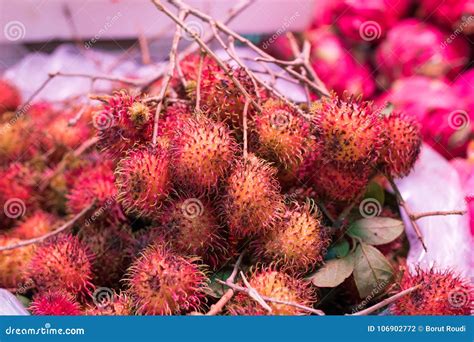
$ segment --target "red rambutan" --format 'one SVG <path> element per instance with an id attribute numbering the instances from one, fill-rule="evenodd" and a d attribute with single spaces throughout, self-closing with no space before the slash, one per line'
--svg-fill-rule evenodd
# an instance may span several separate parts
<path id="1" fill-rule="evenodd" d="M 195 118 L 190 118 L 184 121 L 178 131 L 172 143 L 172 155 L 174 174 L 177 178 L 177 181 L 185 186 L 189 186 L 198 190 L 210 190 L 216 187 L 220 179 L 222 178 L 233 162 L 237 146 L 226 126 L 221 123 L 216 123 L 209 119 L 202 116 Z"/>
<path id="2" fill-rule="evenodd" d="M 341 99 L 334 95 L 330 98 L 325 98 L 313 104 L 311 108 L 316 128 L 316 134 L 319 146 L 321 150 L 321 157 L 325 162 L 331 162 L 345 169 L 363 165 L 369 165 L 374 166 L 384 141 L 382 135 L 382 121 L 380 115 L 373 107 L 371 102 L 367 102 L 345 96 Z"/>
<path id="3" fill-rule="evenodd" d="M 90 283 L 93 277 L 92 270 L 93 256 L 91 252 L 80 242 L 78 238 L 69 234 L 62 234 L 51 239 L 37 247 L 28 266 L 27 274 L 33 281 L 36 287 L 39 291 L 54 290 L 63 290 L 80 297 L 90 294 L 90 290 L 94 286 Z"/>
<path id="4" fill-rule="evenodd" d="M 30 216 L 21 222 L 16 225 L 10 233 L 11 236 L 20 239 L 29 239 L 41 236 L 48 233 L 48 232 L 52 231 L 57 222 L 57 218 L 55 216 L 45 212 L 41 210 L 38 210 Z"/>
<path id="5" fill-rule="evenodd" d="M 282 221 L 278 223 L 277 229 L 271 231 L 256 241 L 257 254 L 265 260 L 274 261 L 282 266 L 287 270 L 291 272 L 306 272 L 310 270 L 318 264 L 322 262 L 326 250 L 329 245 L 329 237 L 321 223 L 321 216 L 316 207 L 315 214 L 310 206 L 307 204 L 301 207 L 297 206 L 287 211 Z"/>
<path id="6" fill-rule="evenodd" d="M 0 287 L 7 288 L 18 288 L 27 278 L 25 272 L 25 270 L 33 254 L 35 246 L 32 245 L 0 252 Z M 16 238 L 12 238 L 5 235 L 0 235 L 0 246 L 4 247 L 14 245 L 22 241 Z"/>
<path id="7" fill-rule="evenodd" d="M 31 120 L 29 118 L 21 117 L 17 117 L 15 113 L 11 112 L 7 112 L 2 114 L 2 122 L 0 125 L 0 165 L 12 162 L 26 161 L 29 160 L 38 152 L 39 148 L 40 135 L 33 125 Z"/>
<path id="8" fill-rule="evenodd" d="M 72 294 L 59 290 L 52 291 L 46 291 L 46 292 L 37 294 L 34 298 L 29 308 L 33 315 L 48 316 L 58 316 L 62 315 L 67 316 L 72 316 L 81 315 L 81 311 L 80 304 L 76 300 Z"/>
<path id="9" fill-rule="evenodd" d="M 133 315 L 135 310 L 134 306 L 133 301 L 130 296 L 122 292 L 118 294 L 114 292 L 107 294 L 107 298 L 104 303 L 95 301 L 96 303 L 88 305 L 85 310 L 85 315 L 98 316 L 126 316 Z"/>
<path id="10" fill-rule="evenodd" d="M 21 96 L 18 89 L 13 85 L 9 82 L 5 80 L 0 80 L 0 115 L 8 111 L 14 111 L 20 106 L 21 102 Z"/>
<path id="11" fill-rule="evenodd" d="M 417 268 L 413 273 L 405 272 L 401 282 L 401 290 L 405 290 L 414 286 L 421 285 L 421 287 L 397 300 L 391 307 L 391 311 L 397 315 L 471 315 L 474 309 L 473 300 L 474 289 L 471 283 L 450 271 L 424 270 Z"/>
<path id="12" fill-rule="evenodd" d="M 414 118 L 400 112 L 393 112 L 383 118 L 383 123 L 385 139 L 385 145 L 381 153 L 381 159 L 385 172 L 395 177 L 402 177 L 407 175 L 411 170 L 419 155 L 421 147 L 422 140 L 419 123 Z"/>
<path id="13" fill-rule="evenodd" d="M 119 161 L 115 172 L 118 191 L 118 199 L 127 213 L 132 213 L 137 216 L 152 217 L 157 213 L 164 199 L 168 196 L 171 186 L 169 167 L 169 156 L 167 151 L 162 147 L 158 145 L 154 148 L 149 148 L 135 149 L 128 151 L 126 156 Z"/>
<path id="14" fill-rule="evenodd" d="M 301 279 L 295 278 L 285 273 L 277 271 L 270 267 L 254 271 L 248 280 L 251 287 L 255 289 L 260 295 L 283 301 L 290 302 L 306 306 L 312 306 L 316 300 L 316 296 L 309 283 Z M 233 315 L 306 315 L 308 312 L 293 306 L 271 302 L 266 302 L 273 311 L 270 313 L 247 294 L 243 293 L 238 293 L 227 307 L 229 312 Z"/>
<path id="15" fill-rule="evenodd" d="M 127 281 L 129 288 L 128 292 L 133 299 L 136 305 L 138 314 L 153 315 L 166 315 L 183 313 L 192 310 L 197 310 L 202 303 L 205 296 L 204 290 L 207 286 L 207 278 L 198 265 L 193 262 L 197 259 L 186 258 L 172 254 L 164 245 L 157 243 L 147 248 L 139 258 L 134 262 L 129 271 L 129 277 Z"/>
<path id="16" fill-rule="evenodd" d="M 275 178 L 276 170 L 264 161 L 253 155 L 249 155 L 247 159 L 238 161 L 227 181 L 226 194 L 224 200 L 224 210 L 231 233 L 239 237 L 249 236 L 264 232 L 272 228 L 281 217 L 284 212 L 283 197 L 280 193 L 279 185 Z"/>

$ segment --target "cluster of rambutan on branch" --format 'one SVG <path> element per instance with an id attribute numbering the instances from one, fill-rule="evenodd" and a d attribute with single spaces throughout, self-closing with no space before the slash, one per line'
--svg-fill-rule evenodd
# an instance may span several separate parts
<path id="1" fill-rule="evenodd" d="M 394 268 L 400 263 L 385 257 L 374 245 L 400 244 L 403 225 L 394 218 L 367 218 L 352 209 L 364 199 L 368 186 L 386 178 L 392 186 L 398 203 L 403 206 L 417 228 L 416 220 L 427 215 L 463 214 L 459 212 L 411 213 L 392 180 L 409 174 L 420 152 L 421 141 L 419 124 L 407 116 L 346 95 L 340 99 L 327 91 L 308 62 L 309 43 L 291 37 L 295 59 L 287 62 L 275 59 L 225 25 L 251 2 L 245 1 L 232 10 L 227 21 L 220 22 L 177 0 L 169 0 L 177 14 L 158 1 L 152 3 L 177 24 L 166 72 L 146 81 L 91 75 L 55 73 L 20 107 L 14 90 L 3 84 L 3 104 L 6 111 L 2 114 L 0 200 L 5 203 L 0 240 L 0 285 L 33 299 L 29 308 L 33 314 L 147 315 L 176 314 L 297 315 L 302 314 L 325 314 L 319 307 L 323 287 L 350 286 L 348 279 L 354 273 L 358 301 L 370 294 L 388 298 L 358 314 L 368 314 L 389 305 L 395 314 L 467 314 L 471 304 L 460 306 L 449 294 L 470 294 L 473 288 L 453 273 L 417 270 L 416 274 L 405 272 L 400 282 Z M 61 110 L 48 103 L 34 103 L 34 98 L 54 77 L 84 77 L 117 81 L 123 88 L 110 95 L 93 95 L 90 99 L 102 102 L 101 108 L 91 105 L 79 108 L 68 102 Z M 235 49 L 234 42 L 246 45 L 258 55 L 253 62 L 278 65 L 282 72 L 266 71 L 272 81 L 281 78 L 301 85 L 308 95 L 306 103 L 295 103 L 246 65 Z M 186 26 L 186 17 L 195 16 L 210 26 L 210 35 L 202 38 Z M 179 53 L 178 45 L 184 32 L 194 38 L 196 46 Z M 237 68 L 222 59 L 208 45 L 214 40 L 225 50 Z M 335 274 L 331 285 L 325 274 L 334 263 L 347 266 L 344 274 Z M 22 209 L 28 213 L 19 221 L 17 213 Z M 382 293 L 372 293 L 384 282 Z M 373 231 L 388 228 L 381 236 Z M 430 291 L 419 287 L 429 283 Z"/>

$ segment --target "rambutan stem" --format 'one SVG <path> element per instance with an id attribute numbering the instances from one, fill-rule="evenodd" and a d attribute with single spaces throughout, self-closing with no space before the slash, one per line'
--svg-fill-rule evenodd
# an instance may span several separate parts
<path id="1" fill-rule="evenodd" d="M 140 80 L 133 79 L 114 76 L 102 75 L 89 74 L 83 73 L 74 73 L 58 71 L 56 72 L 49 73 L 49 77 L 66 77 L 89 78 L 93 82 L 100 80 L 104 80 L 108 81 L 125 83 L 134 86 L 140 86 L 143 82 Z"/>
<path id="2" fill-rule="evenodd" d="M 357 316 L 368 315 L 394 302 L 406 295 L 416 290 L 422 286 L 422 284 L 418 284 L 420 285 L 417 285 L 402 291 L 390 297 L 383 300 L 383 301 L 363 310 L 357 312 L 351 315 L 352 316 Z"/>
<path id="3" fill-rule="evenodd" d="M 219 300 L 218 302 L 211 306 L 210 310 L 205 314 L 209 316 L 216 315 L 222 311 L 226 304 L 230 301 L 234 294 L 234 290 L 230 288 L 224 294 Z M 227 279 L 226 282 L 231 283 L 233 284 L 237 275 L 245 253 L 245 251 L 240 254 L 240 255 L 235 264 L 233 270 L 231 274 Z"/>
<path id="4" fill-rule="evenodd" d="M 85 208 L 65 223 L 58 228 L 53 231 L 38 237 L 32 239 L 24 240 L 18 243 L 11 245 L 4 246 L 0 247 L 0 252 L 5 251 L 11 250 L 42 242 L 43 241 L 64 231 L 72 226 L 86 214 L 90 210 L 94 207 L 95 201 Z"/>
<path id="5" fill-rule="evenodd" d="M 465 210 L 454 210 L 450 211 L 434 211 L 421 213 L 413 214 L 412 213 L 411 217 L 413 220 L 417 220 L 425 217 L 434 216 L 438 216 L 457 215 L 463 215 L 467 213 L 467 211 Z"/>
<path id="6" fill-rule="evenodd" d="M 247 159 L 248 153 L 248 133 L 247 116 L 248 112 L 249 102 L 250 101 L 246 100 L 243 111 L 243 155 L 244 159 Z"/>
<path id="7" fill-rule="evenodd" d="M 200 113 L 200 109 L 201 91 L 201 85 L 202 73 L 204 57 L 205 56 L 203 52 L 201 51 L 200 55 L 198 71 L 196 89 L 196 98 L 195 111 L 196 113 Z"/>
<path id="8" fill-rule="evenodd" d="M 427 248 L 425 242 L 424 242 L 422 234 L 417 222 L 416 221 L 413 217 L 414 214 L 412 213 L 404 199 L 398 187 L 391 176 L 386 176 L 386 177 L 391 185 L 391 186 L 395 193 L 397 200 L 399 204 L 404 210 L 409 218 L 412 224 L 412 226 L 422 246 L 426 253 L 427 252 Z"/>

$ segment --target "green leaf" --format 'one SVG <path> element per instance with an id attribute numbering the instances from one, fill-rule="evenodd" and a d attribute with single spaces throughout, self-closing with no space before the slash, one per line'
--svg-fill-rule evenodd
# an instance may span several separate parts
<path id="1" fill-rule="evenodd" d="M 366 218 L 353 222 L 347 232 L 349 236 L 360 239 L 362 241 L 368 244 L 375 245 L 380 245 L 388 243 L 400 236 L 404 229 L 404 225 L 402 221 L 391 218 L 383 217 L 375 217 L 371 218 Z"/>
<path id="2" fill-rule="evenodd" d="M 334 259 L 330 260 L 321 268 L 310 278 L 312 282 L 315 286 L 322 287 L 335 287 L 342 283 L 346 279 L 351 275 L 354 269 L 354 258 L 353 254 L 350 254 L 340 259 Z"/>
<path id="3" fill-rule="evenodd" d="M 220 298 L 226 292 L 227 288 L 227 287 L 222 284 L 221 284 L 216 280 L 219 279 L 224 281 L 231 275 L 232 271 L 233 270 L 225 270 L 217 272 L 210 277 L 210 282 L 209 287 L 206 291 L 207 294 L 215 298 Z"/>
<path id="4" fill-rule="evenodd" d="M 385 192 L 383 187 L 378 183 L 374 181 L 372 181 L 368 186 L 365 193 L 364 198 L 365 199 L 371 198 L 377 200 L 379 204 L 380 204 L 382 208 L 384 206 L 385 198 Z"/>
<path id="5" fill-rule="evenodd" d="M 356 249 L 354 263 L 354 279 L 361 298 L 365 298 L 369 296 L 374 296 L 381 292 L 389 283 L 393 276 L 393 270 L 390 264 L 381 252 L 373 246 L 364 243 L 360 243 Z"/>
<path id="6" fill-rule="evenodd" d="M 331 246 L 329 249 L 326 255 L 326 259 L 328 260 L 336 258 L 342 258 L 346 256 L 349 252 L 350 248 L 349 242 L 344 239 Z"/>

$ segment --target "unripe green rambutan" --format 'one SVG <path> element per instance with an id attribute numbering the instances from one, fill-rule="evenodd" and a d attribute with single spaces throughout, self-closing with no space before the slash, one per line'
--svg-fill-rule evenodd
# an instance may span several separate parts
<path id="1" fill-rule="evenodd" d="M 262 233 L 271 229 L 274 225 L 281 217 L 284 212 L 283 197 L 280 193 L 279 185 L 275 178 L 276 170 L 264 161 L 253 155 L 249 155 L 247 159 L 238 161 L 234 167 L 232 172 L 227 181 L 226 192 L 223 205 L 228 224 L 232 234 L 239 237 L 244 237 Z"/>
<path id="2" fill-rule="evenodd" d="M 170 162 L 168 152 L 158 144 L 155 148 L 149 148 L 135 149 L 128 151 L 126 156 L 119 161 L 115 172 L 118 191 L 118 199 L 127 213 L 132 213 L 138 217 L 152 217 L 157 213 L 159 208 L 171 189 L 171 182 L 169 168 Z"/>
<path id="3" fill-rule="evenodd" d="M 257 154 L 270 161 L 275 162 L 279 166 L 280 172 L 295 177 L 297 171 L 303 160 L 313 147 L 314 141 L 310 135 L 310 124 L 293 109 L 282 102 L 270 99 L 266 101 L 262 107 L 262 112 L 255 115 L 255 133 L 258 143 Z"/>
<path id="4" fill-rule="evenodd" d="M 295 278 L 285 273 L 274 270 L 272 267 L 254 271 L 248 281 L 251 287 L 255 289 L 260 295 L 283 301 L 291 302 L 306 306 L 312 306 L 316 300 L 316 296 L 309 283 L 301 279 Z M 227 308 L 232 315 L 307 315 L 308 312 L 293 306 L 268 302 L 267 303 L 272 310 L 271 314 L 247 294 L 243 293 L 238 293 L 230 303 Z"/>
<path id="5" fill-rule="evenodd" d="M 274 261 L 280 266 L 291 272 L 301 272 L 305 273 L 313 268 L 323 260 L 326 250 L 329 245 L 329 237 L 321 223 L 321 214 L 315 209 L 316 213 L 314 213 L 308 204 L 301 207 L 296 205 L 295 208 L 287 210 L 282 221 L 278 223 L 277 228 L 271 231 L 256 241 L 256 245 L 257 255 L 268 261 Z"/>
<path id="6" fill-rule="evenodd" d="M 40 293 L 35 296 L 29 308 L 33 315 L 48 316 L 72 316 L 81 315 L 81 311 L 80 304 L 76 300 L 73 295 L 67 292 L 59 290 L 53 290 Z"/>
<path id="7" fill-rule="evenodd" d="M 223 235 L 223 228 L 219 221 L 217 213 L 210 202 L 203 197 L 195 198 L 187 196 L 183 196 L 173 201 L 164 213 L 162 217 L 162 223 L 169 235 L 169 240 L 172 248 L 178 253 L 184 255 L 191 255 L 200 257 L 207 264 L 214 268 L 226 260 L 226 241 Z"/>
<path id="8" fill-rule="evenodd" d="M 107 299 L 105 303 L 96 303 L 88 305 L 85 310 L 85 315 L 98 316 L 126 316 L 133 315 L 135 310 L 134 306 L 133 301 L 127 294 L 123 293 L 118 294 L 114 292 L 111 297 Z"/>
<path id="9" fill-rule="evenodd" d="M 336 164 L 341 168 L 350 169 L 360 165 L 366 165 L 375 166 L 379 153 L 384 141 L 382 134 L 382 122 L 380 113 L 373 108 L 372 103 L 353 99 L 352 97 L 344 97 L 341 99 L 333 95 L 332 97 L 323 99 L 313 104 L 311 108 L 311 112 L 314 116 L 314 121 L 316 128 L 316 135 L 321 151 L 321 157 L 324 163 L 330 162 Z"/>
<path id="10" fill-rule="evenodd" d="M 457 275 L 451 271 L 424 270 L 417 268 L 413 273 L 405 272 L 401 282 L 401 290 L 405 290 L 417 285 L 421 285 L 420 288 L 398 299 L 391 307 L 391 312 L 397 315 L 471 315 L 474 309 L 473 299 L 474 289 L 471 283 Z"/>
<path id="11" fill-rule="evenodd" d="M 25 270 L 33 254 L 35 246 L 33 245 L 0 252 L 0 287 L 5 288 L 16 288 L 21 286 L 27 279 L 25 272 Z M 4 235 L 0 235 L 0 247 L 8 246 L 17 244 L 22 241 L 16 238 L 12 238 Z"/>
<path id="12" fill-rule="evenodd" d="M 157 243 L 146 249 L 130 268 L 127 283 L 129 288 L 128 292 L 133 299 L 136 305 L 138 314 L 153 315 L 163 315 L 178 314 L 196 310 L 200 307 L 205 296 L 204 290 L 207 286 L 207 278 L 198 265 L 194 261 L 197 259 L 186 258 L 172 254 L 163 244 Z"/>
<path id="13" fill-rule="evenodd" d="M 99 146 L 108 152 L 115 156 L 120 155 L 136 143 L 143 143 L 151 139 L 153 127 L 153 116 L 150 109 L 140 96 L 135 96 L 130 94 L 125 90 L 114 93 L 102 110 L 94 115 L 93 122 L 98 131 L 99 140 Z"/>
<path id="14" fill-rule="evenodd" d="M 324 164 L 320 163 L 316 163 L 313 170 L 313 173 L 310 178 L 311 183 L 313 184 L 317 193 L 328 200 L 344 202 L 348 202 L 356 198 L 367 187 L 371 173 L 370 170 L 362 168 L 355 170 L 349 169 L 343 170 L 331 163 Z"/>
<path id="15" fill-rule="evenodd" d="M 130 228 L 126 226 L 117 226 L 109 224 L 102 225 L 98 224 L 87 224 L 79 231 L 79 237 L 81 241 L 95 256 L 92 264 L 94 276 L 94 284 L 99 284 L 103 286 L 113 287 L 117 285 L 122 278 L 132 261 L 132 254 L 134 238 Z"/>
<path id="16" fill-rule="evenodd" d="M 179 183 L 186 187 L 190 187 L 197 190 L 208 191 L 217 187 L 219 181 L 230 167 L 234 159 L 237 148 L 237 146 L 229 131 L 225 125 L 221 123 L 216 123 L 209 119 L 202 116 L 195 118 L 190 118 L 184 121 L 178 131 L 173 140 L 171 149 L 174 173 Z"/>
<path id="17" fill-rule="evenodd" d="M 64 290 L 79 297 L 83 297 L 90 294 L 92 286 L 91 281 L 93 277 L 92 271 L 93 257 L 92 253 L 80 242 L 78 238 L 69 234 L 64 234 L 54 237 L 37 247 L 32 257 L 27 270 L 28 277 L 32 279 L 36 287 L 39 291 L 54 290 Z"/>
<path id="18" fill-rule="evenodd" d="M 419 123 L 412 117 L 400 112 L 394 111 L 383 118 L 383 124 L 385 139 L 385 145 L 382 150 L 380 158 L 385 172 L 395 177 L 401 177 L 405 176 L 410 172 L 420 153 L 422 140 Z"/>
<path id="19" fill-rule="evenodd" d="M 16 225 L 10 233 L 9 232 L 10 236 L 23 240 L 30 239 L 41 236 L 48 233 L 52 231 L 58 220 L 55 216 L 45 212 L 41 210 L 38 210 L 32 215 Z"/>

